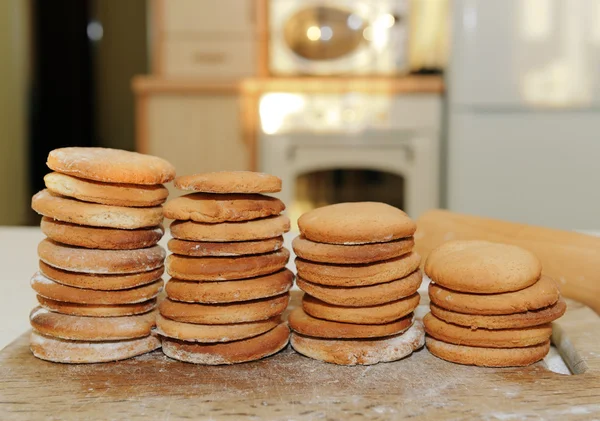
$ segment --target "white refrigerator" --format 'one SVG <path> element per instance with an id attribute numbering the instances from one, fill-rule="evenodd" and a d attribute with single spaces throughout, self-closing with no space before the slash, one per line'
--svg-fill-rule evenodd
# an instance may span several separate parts
<path id="1" fill-rule="evenodd" d="M 446 148 L 446 200 L 449 209 L 459 212 L 551 227 L 570 229 L 600 229 L 600 0 L 452 0 L 452 45 L 447 79 L 448 99 L 448 136 Z"/>

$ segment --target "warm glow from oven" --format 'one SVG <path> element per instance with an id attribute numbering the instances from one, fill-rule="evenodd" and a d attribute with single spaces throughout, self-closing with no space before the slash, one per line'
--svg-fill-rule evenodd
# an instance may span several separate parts
<path id="1" fill-rule="evenodd" d="M 305 106 L 305 100 L 301 95 L 284 93 L 270 93 L 262 96 L 259 105 L 259 113 L 263 132 L 267 134 L 275 134 L 280 130 L 284 123 L 286 118 L 291 114 L 299 112 Z"/>

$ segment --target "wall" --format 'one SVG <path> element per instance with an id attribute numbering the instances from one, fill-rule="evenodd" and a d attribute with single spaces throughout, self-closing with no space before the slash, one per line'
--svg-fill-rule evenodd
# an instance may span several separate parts
<path id="1" fill-rule="evenodd" d="M 30 8 L 28 0 L 1 0 L 0 5 L 0 203 L 0 225 L 11 225 L 26 224 L 28 215 L 29 199 L 27 191 L 27 174 L 26 165 L 27 143 L 27 88 L 29 79 L 30 37 L 29 12 Z"/>

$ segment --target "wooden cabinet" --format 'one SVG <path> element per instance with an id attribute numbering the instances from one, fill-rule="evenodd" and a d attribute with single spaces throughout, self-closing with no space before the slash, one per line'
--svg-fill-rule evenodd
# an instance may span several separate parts
<path id="1" fill-rule="evenodd" d="M 136 149 L 140 152 L 159 156 L 168 160 L 176 167 L 178 175 L 224 170 L 246 170 L 251 168 L 251 152 L 243 139 L 240 115 L 240 108 L 237 84 L 232 84 L 170 80 L 142 77 L 134 79 L 133 87 L 136 94 L 137 128 Z"/>
<path id="2" fill-rule="evenodd" d="M 153 73 L 165 77 L 208 77 L 224 79 L 238 79 L 243 77 L 256 75 L 257 65 L 257 56 L 256 0 L 153 0 L 152 5 L 152 35 Z"/>

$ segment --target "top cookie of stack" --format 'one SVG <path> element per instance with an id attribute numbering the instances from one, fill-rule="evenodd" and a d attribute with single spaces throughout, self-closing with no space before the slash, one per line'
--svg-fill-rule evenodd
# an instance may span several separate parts
<path id="1" fill-rule="evenodd" d="M 302 308 L 295 309 L 290 315 L 289 322 L 293 331 L 292 346 L 299 352 L 310 357 L 339 364 L 369 364 L 400 359 L 423 345 L 423 329 L 419 322 L 412 326 L 413 311 L 419 303 L 418 288 L 422 280 L 419 255 L 412 251 L 414 244 L 413 235 L 417 226 L 403 211 L 383 203 L 363 202 L 359 203 L 342 203 L 323 207 L 304 214 L 298 220 L 301 235 L 294 240 L 293 247 L 296 254 L 297 284 L 305 293 Z"/>
<path id="2" fill-rule="evenodd" d="M 161 225 L 163 216 L 161 204 L 167 199 L 168 191 L 162 184 L 175 178 L 175 168 L 164 159 L 116 149 L 72 147 L 54 150 L 48 156 L 47 165 L 55 171 L 44 176 L 46 188 L 32 197 L 32 208 L 42 216 L 41 229 L 47 237 L 38 247 L 39 271 L 32 279 L 31 284 L 42 307 L 33 311 L 30 318 L 33 329 L 31 347 L 35 355 L 44 359 L 61 362 L 101 362 L 126 358 L 158 348 L 159 340 L 149 332 L 154 325 L 156 297 L 161 289 L 165 252 L 157 243 L 165 232 Z"/>
<path id="3" fill-rule="evenodd" d="M 424 319 L 427 335 L 427 347 L 434 355 L 453 362 L 486 366 L 521 366 L 530 364 L 543 358 L 549 350 L 552 329 L 550 323 L 564 314 L 566 306 L 554 281 L 543 275 L 541 263 L 531 252 L 516 246 L 482 241 L 452 241 L 443 244 L 431 252 L 425 264 L 425 271 L 432 281 L 429 287 L 431 311 Z"/>
<path id="4" fill-rule="evenodd" d="M 279 199 L 261 194 L 281 191 L 281 180 L 274 176 L 259 173 L 239 171 L 199 174 L 180 177 L 175 180 L 175 187 L 194 192 L 172 200 L 165 205 L 165 216 L 176 220 L 171 225 L 172 238 L 168 246 L 172 253 L 167 260 L 167 271 L 172 277 L 166 285 L 167 298 L 160 306 L 160 315 L 157 321 L 158 331 L 163 337 L 163 352 L 173 358 L 193 363 L 212 364 L 230 364 L 254 360 L 275 353 L 288 343 L 289 329 L 281 321 L 281 315 L 289 301 L 289 290 L 293 282 L 293 274 L 285 268 L 290 253 L 283 247 L 283 233 L 290 230 L 289 218 L 279 214 L 286 208 Z"/>

